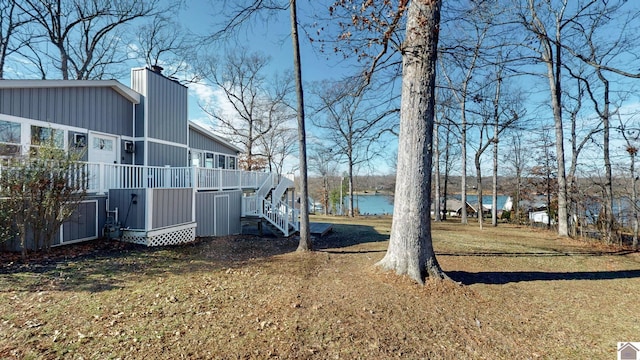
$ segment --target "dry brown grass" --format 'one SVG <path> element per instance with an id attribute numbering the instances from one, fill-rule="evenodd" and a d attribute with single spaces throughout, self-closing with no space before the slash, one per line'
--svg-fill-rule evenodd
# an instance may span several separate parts
<path id="1" fill-rule="evenodd" d="M 36 266 L 3 263 L 0 269 L 0 358 L 166 358 L 303 358 L 320 359 L 455 358 L 506 359 L 615 358 L 616 341 L 640 341 L 640 310 L 638 306 L 640 263 L 638 254 L 593 246 L 524 227 L 501 226 L 480 231 L 475 225 L 434 224 L 434 244 L 442 267 L 464 287 L 450 282 L 428 282 L 424 288 L 393 274 L 380 272 L 373 266 L 385 253 L 390 225 L 390 217 L 352 219 L 316 217 L 311 220 L 334 222 L 334 231 L 314 244 L 320 250 L 306 254 L 294 253 L 297 240 L 243 236 L 209 239 L 187 246 L 153 249 L 109 243 L 93 244 L 94 251 L 79 251 L 85 255 L 53 254 Z"/>

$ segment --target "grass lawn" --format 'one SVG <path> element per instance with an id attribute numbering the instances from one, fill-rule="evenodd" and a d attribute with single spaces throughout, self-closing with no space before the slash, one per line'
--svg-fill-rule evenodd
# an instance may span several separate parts
<path id="1" fill-rule="evenodd" d="M 441 266 L 457 282 L 428 282 L 424 287 L 373 267 L 387 249 L 391 217 L 334 218 L 314 216 L 311 221 L 335 223 L 333 232 L 315 242 L 318 251 L 306 254 L 294 253 L 298 240 L 269 237 L 241 236 L 207 239 L 180 247 L 147 248 L 110 241 L 59 248 L 27 265 L 4 254 L 0 269 L 0 358 L 39 359 L 64 358 L 105 359 L 253 358 L 352 359 L 424 358 L 435 359 L 471 358 L 486 359 L 615 359 L 617 341 L 640 341 L 640 254 L 557 238 L 552 232 L 505 225 L 480 231 L 477 226 L 452 223 L 433 223 L 434 246 Z"/>

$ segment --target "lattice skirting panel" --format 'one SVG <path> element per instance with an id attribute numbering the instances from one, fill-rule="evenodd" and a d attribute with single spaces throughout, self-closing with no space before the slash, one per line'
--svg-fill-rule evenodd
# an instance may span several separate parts
<path id="1" fill-rule="evenodd" d="M 185 224 L 147 231 L 141 230 L 124 230 L 121 241 L 123 241 L 150 246 L 161 246 L 182 244 L 194 241 L 196 232 L 197 223 L 188 223 L 190 224 Z"/>

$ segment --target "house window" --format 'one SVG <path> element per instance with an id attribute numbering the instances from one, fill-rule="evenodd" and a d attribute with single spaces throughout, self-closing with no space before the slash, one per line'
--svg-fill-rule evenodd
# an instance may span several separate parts
<path id="1" fill-rule="evenodd" d="M 226 157 L 223 155 L 217 155 L 218 159 L 218 166 L 216 167 L 224 169 L 226 168 Z"/>
<path id="2" fill-rule="evenodd" d="M 208 168 L 213 168 L 214 166 L 214 154 L 210 153 L 206 153 L 205 156 L 205 167 Z"/>
<path id="3" fill-rule="evenodd" d="M 236 158 L 232 157 L 229 157 L 228 159 L 229 169 L 231 169 L 235 170 L 236 168 Z"/>
<path id="4" fill-rule="evenodd" d="M 0 157 L 6 157 L 15 156 L 20 154 L 21 132 L 21 127 L 19 123 L 17 123 L 6 121 L 0 121 Z"/>
<path id="5" fill-rule="evenodd" d="M 193 152 L 192 155 L 192 166 L 201 167 L 203 164 L 202 159 L 202 155 L 204 155 L 200 152 Z"/>
<path id="6" fill-rule="evenodd" d="M 102 138 L 94 137 L 93 139 L 93 143 L 92 145 L 93 149 L 100 150 L 109 151 L 109 152 L 113 151 L 113 140 Z"/>
<path id="7" fill-rule="evenodd" d="M 38 146 L 43 145 L 51 141 L 55 147 L 60 148 L 64 148 L 64 131 L 59 129 L 55 129 L 48 127 L 43 127 L 32 125 L 31 128 L 31 146 Z"/>

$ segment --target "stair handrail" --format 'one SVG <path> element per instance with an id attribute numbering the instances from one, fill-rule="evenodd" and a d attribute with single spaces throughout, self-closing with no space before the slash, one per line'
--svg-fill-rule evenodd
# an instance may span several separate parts
<path id="1" fill-rule="evenodd" d="M 287 238 L 290 234 L 289 231 L 289 227 L 288 216 L 283 216 L 279 206 L 274 206 L 271 202 L 264 199 L 263 202 L 263 215 L 265 219 L 283 233 Z"/>
<path id="2" fill-rule="evenodd" d="M 277 201 L 275 205 L 270 201 L 263 199 L 263 217 L 270 223 L 283 233 L 287 237 L 292 233 L 290 226 L 292 227 L 295 232 L 299 231 L 298 209 L 293 208 L 283 201 Z"/>
<path id="3" fill-rule="evenodd" d="M 273 177 L 271 176 L 267 176 L 261 185 L 258 189 L 256 193 L 256 194 L 260 200 L 260 198 L 265 199 L 267 195 L 271 189 L 273 185 Z"/>
<path id="4" fill-rule="evenodd" d="M 280 201 L 286 190 L 294 185 L 294 182 L 290 179 L 286 177 L 281 177 L 279 182 L 275 189 L 272 192 L 272 202 L 274 205 L 278 201 Z"/>

